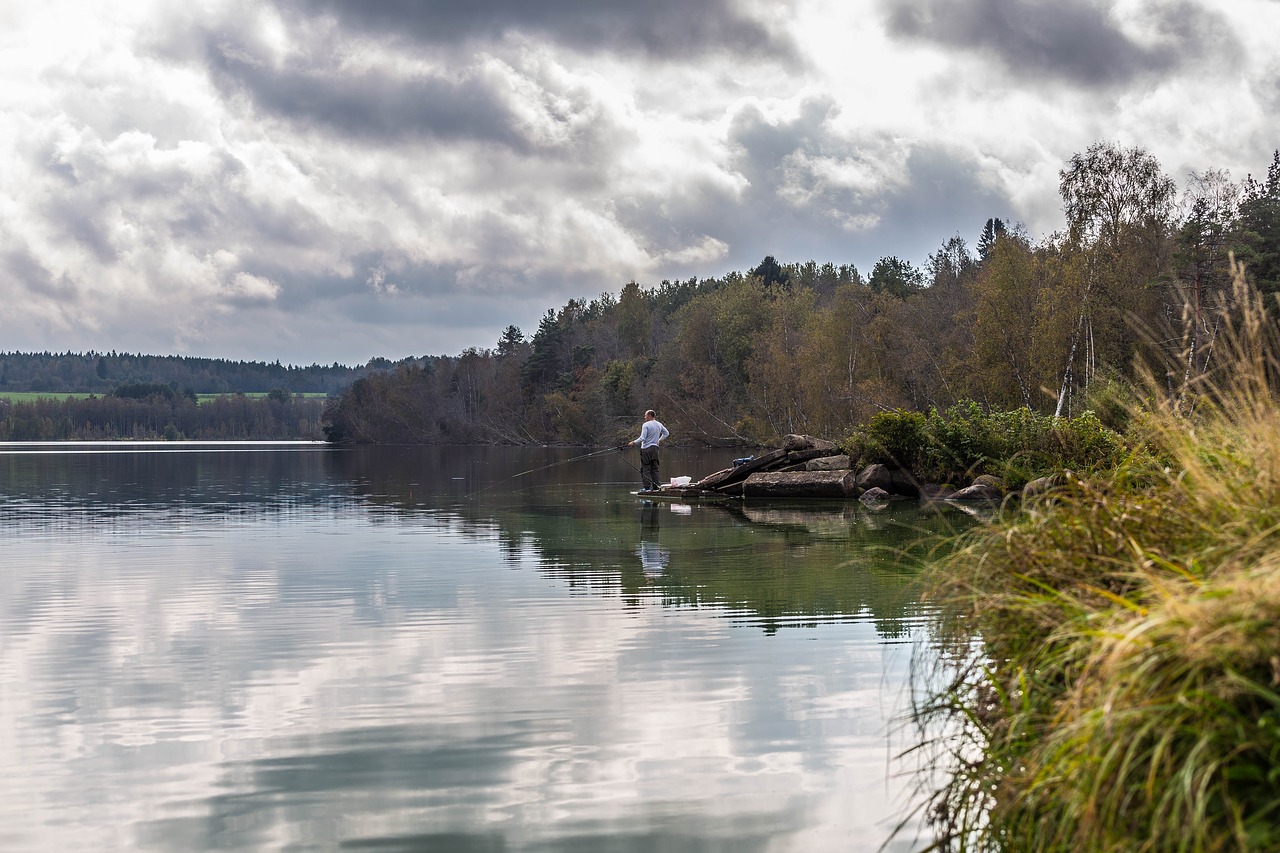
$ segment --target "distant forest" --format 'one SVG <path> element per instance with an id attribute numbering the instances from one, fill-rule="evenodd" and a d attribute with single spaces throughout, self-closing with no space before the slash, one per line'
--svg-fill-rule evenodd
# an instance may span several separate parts
<path id="1" fill-rule="evenodd" d="M 105 394 L 122 385 L 137 383 L 159 383 L 201 394 L 236 393 L 265 393 L 275 388 L 287 389 L 294 393 L 330 393 L 338 391 L 372 370 L 392 367 L 387 359 L 375 359 L 361 367 L 311 365 L 306 367 L 287 366 L 280 363 L 252 362 L 180 356 L 159 356 L 111 352 L 91 352 L 84 353 L 0 353 L 0 394 L 7 392 L 91 393 Z"/>
<path id="2" fill-rule="evenodd" d="M 10 402 L 0 398 L 0 441 L 137 440 L 318 440 L 323 438 L 321 421 L 325 400 L 295 396 L 279 388 L 266 396 L 253 398 L 238 394 L 224 395 L 199 404 L 193 394 L 177 394 L 165 385 L 138 384 L 119 388 L 115 394 L 99 397 Z"/>
<path id="3" fill-rule="evenodd" d="M 45 441 L 130 439 L 255 440 L 323 439 L 322 422 L 324 399 L 306 399 L 300 394 L 335 393 L 370 372 L 392 368 L 392 361 L 379 357 L 360 367 L 311 365 L 307 367 L 206 358 L 118 353 L 12 353 L 0 353 L 0 441 Z M 5 393 L 93 394 L 87 399 L 4 400 Z M 225 395 L 199 404 L 197 394 Z"/>
<path id="4" fill-rule="evenodd" d="M 327 406 L 325 432 L 332 441 L 390 443 L 538 443 L 609 444 L 633 436 L 645 408 L 654 408 L 679 440 L 712 444 L 758 444 L 793 431 L 839 438 L 878 412 L 896 409 L 928 410 L 971 399 L 989 410 L 1028 409 L 1053 416 L 1104 408 L 1112 390 L 1133 381 L 1138 361 L 1157 366 L 1172 384 L 1212 371 L 1215 333 L 1206 308 L 1230 297 L 1230 258 L 1244 264 L 1249 282 L 1269 295 L 1280 291 L 1280 150 L 1263 177 L 1234 182 L 1220 169 L 1189 175 L 1182 190 L 1148 151 L 1101 142 L 1070 158 L 1059 173 L 1066 229 L 1035 241 L 1018 224 L 988 218 L 973 248 L 960 235 L 947 240 L 920 268 L 897 257 L 882 257 L 865 276 L 851 265 L 781 264 L 771 256 L 747 272 L 643 287 L 632 281 L 620 291 L 550 309 L 530 336 L 510 325 L 493 349 L 471 349 L 455 357 L 411 359 L 356 380 Z"/>

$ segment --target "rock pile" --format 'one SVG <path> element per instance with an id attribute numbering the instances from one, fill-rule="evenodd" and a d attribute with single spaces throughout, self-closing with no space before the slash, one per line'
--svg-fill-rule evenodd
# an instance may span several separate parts
<path id="1" fill-rule="evenodd" d="M 941 500 L 997 502 L 1004 497 L 999 479 L 985 475 L 976 478 L 973 484 L 959 490 L 919 482 L 910 472 L 881 464 L 870 465 L 856 472 L 850 468 L 851 461 L 834 442 L 805 435 L 787 435 L 780 447 L 741 461 L 732 467 L 715 472 L 684 487 L 662 487 L 663 495 L 695 499 L 732 497 L 789 499 L 796 498 L 846 499 L 857 498 L 868 503 L 906 498 Z"/>

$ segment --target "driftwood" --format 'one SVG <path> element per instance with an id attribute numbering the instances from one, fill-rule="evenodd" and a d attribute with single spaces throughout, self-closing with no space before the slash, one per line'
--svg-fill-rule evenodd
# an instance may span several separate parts
<path id="1" fill-rule="evenodd" d="M 779 462 L 787 457 L 787 452 L 781 449 L 777 449 L 764 454 L 740 465 L 711 474 L 694 484 L 698 488 L 737 492 L 737 486 L 753 474 Z"/>
<path id="2" fill-rule="evenodd" d="M 1004 496 L 1000 478 L 985 475 L 977 477 L 970 487 L 956 491 L 948 486 L 921 483 L 910 471 L 881 464 L 871 464 L 858 471 L 849 470 L 851 459 L 832 442 L 805 435 L 786 435 L 781 447 L 764 453 L 741 464 L 710 474 L 679 493 L 664 487 L 664 495 L 711 499 L 721 497 L 845 499 L 862 495 L 866 504 L 874 506 L 886 500 L 907 497 L 928 501 L 997 502 Z M 1029 494 L 1049 484 L 1037 482 L 1028 487 Z"/>
<path id="3" fill-rule="evenodd" d="M 812 448 L 804 450 L 791 451 L 786 454 L 785 465 L 801 464 L 815 459 L 834 456 L 836 452 L 829 449 L 821 448 Z"/>
<path id="4" fill-rule="evenodd" d="M 791 472 L 771 472 L 751 474 L 743 483 L 742 492 L 745 497 L 802 498 L 847 498 L 857 493 L 856 474 L 850 470 L 843 471 Z"/>

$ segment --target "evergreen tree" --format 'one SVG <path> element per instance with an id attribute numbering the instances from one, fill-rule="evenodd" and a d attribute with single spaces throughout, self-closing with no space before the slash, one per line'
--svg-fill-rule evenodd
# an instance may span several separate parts
<path id="1" fill-rule="evenodd" d="M 523 332 L 516 325 L 509 325 L 502 334 L 497 344 L 497 355 L 501 358 L 508 358 L 519 354 L 523 349 L 525 342 Z"/>
<path id="2" fill-rule="evenodd" d="M 1246 274 L 1259 290 L 1266 292 L 1280 292 L 1280 150 L 1276 150 L 1264 181 L 1258 181 L 1250 175 L 1245 182 L 1239 210 L 1240 235 L 1237 256 L 1246 266 Z"/>
<path id="3" fill-rule="evenodd" d="M 523 369 L 523 376 L 527 391 L 531 393 L 547 388 L 555 382 L 560 371 L 567 329 L 558 321 L 554 311 L 549 309 L 543 317 L 531 342 L 531 351 Z"/>
<path id="4" fill-rule="evenodd" d="M 909 262 L 892 255 L 880 259 L 873 267 L 868 284 L 873 292 L 883 293 L 903 299 L 924 287 L 924 275 Z"/>
<path id="5" fill-rule="evenodd" d="M 1006 224 L 999 218 L 989 218 L 986 222 L 978 242 L 978 253 L 980 262 L 984 263 L 988 261 L 990 257 L 997 239 L 1006 233 Z"/>
<path id="6" fill-rule="evenodd" d="M 789 280 L 789 275 L 776 260 L 772 255 L 767 255 L 756 268 L 750 270 L 750 274 L 760 278 L 763 284 L 768 288 L 777 287 L 787 287 Z"/>

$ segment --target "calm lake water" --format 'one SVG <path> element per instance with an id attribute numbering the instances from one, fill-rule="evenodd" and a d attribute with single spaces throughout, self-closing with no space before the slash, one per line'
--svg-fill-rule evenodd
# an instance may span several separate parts
<path id="1" fill-rule="evenodd" d="M 901 725 L 912 651 L 927 639 L 910 569 L 892 555 L 921 529 L 955 522 L 903 507 L 874 514 L 854 504 L 794 507 L 646 504 L 634 498 L 636 455 L 613 452 L 567 462 L 585 451 L 558 449 L 333 449 L 303 445 L 0 445 L 0 850 L 860 851 L 878 849 L 910 803 L 909 766 L 894 760 L 913 734 Z M 665 453 L 662 476 L 709 474 L 738 453 Z M 924 846 L 909 833 L 890 850 Z"/>

